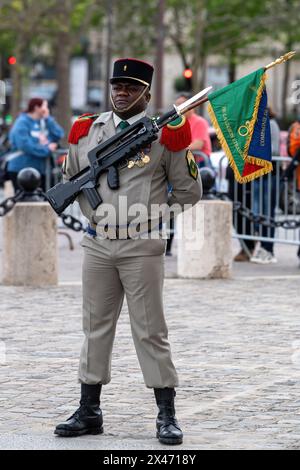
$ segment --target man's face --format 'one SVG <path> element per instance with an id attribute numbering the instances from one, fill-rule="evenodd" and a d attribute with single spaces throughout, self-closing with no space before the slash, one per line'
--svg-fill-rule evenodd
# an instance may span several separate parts
<path id="1" fill-rule="evenodd" d="M 121 81 L 116 83 L 112 84 L 112 89 L 111 94 L 112 98 L 115 108 L 115 112 L 121 117 L 127 118 L 135 115 L 144 111 L 147 107 L 148 103 L 150 99 L 150 93 L 146 92 L 140 99 L 138 99 L 143 92 L 145 87 L 142 85 L 131 82 Z M 134 103 L 135 103 L 128 111 L 126 110 Z"/>

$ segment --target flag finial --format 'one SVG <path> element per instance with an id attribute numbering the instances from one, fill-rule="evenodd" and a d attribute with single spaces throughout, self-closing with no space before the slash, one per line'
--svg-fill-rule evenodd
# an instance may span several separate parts
<path id="1" fill-rule="evenodd" d="M 277 65 L 287 61 L 288 60 L 290 60 L 296 53 L 296 51 L 291 51 L 281 56 L 277 59 L 266 66 L 265 65 L 265 70 L 267 70 Z"/>

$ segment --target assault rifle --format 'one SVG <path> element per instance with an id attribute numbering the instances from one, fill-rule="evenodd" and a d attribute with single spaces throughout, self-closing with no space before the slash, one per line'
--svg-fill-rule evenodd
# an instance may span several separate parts
<path id="1" fill-rule="evenodd" d="M 153 118 L 143 117 L 114 136 L 102 143 L 98 145 L 88 153 L 88 159 L 90 164 L 75 175 L 68 181 L 64 183 L 59 183 L 47 191 L 46 196 L 48 201 L 57 214 L 61 214 L 69 205 L 73 203 L 78 195 L 82 192 L 86 197 L 93 210 L 95 210 L 102 202 L 101 196 L 97 190 L 99 177 L 102 173 L 107 172 L 107 180 L 109 188 L 114 190 L 119 188 L 119 180 L 118 165 L 127 159 L 135 156 L 144 148 L 157 139 L 159 131 L 162 127 L 171 122 L 191 109 L 207 101 L 206 95 L 210 91 L 212 87 L 208 87 L 197 94 L 179 106 L 173 105 L 173 109 L 162 116 L 157 118 Z"/>

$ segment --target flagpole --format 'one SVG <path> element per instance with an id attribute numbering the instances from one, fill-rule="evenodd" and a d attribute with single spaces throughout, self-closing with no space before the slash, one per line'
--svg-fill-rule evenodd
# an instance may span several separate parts
<path id="1" fill-rule="evenodd" d="M 291 51 L 281 56 L 277 59 L 264 67 L 265 70 L 268 70 L 273 67 L 293 58 L 296 53 L 296 51 Z M 189 109 L 194 109 L 192 108 L 197 107 L 202 104 L 210 100 L 209 99 L 207 96 L 196 102 L 192 105 L 191 105 Z M 194 96 L 192 99 L 195 98 Z"/>

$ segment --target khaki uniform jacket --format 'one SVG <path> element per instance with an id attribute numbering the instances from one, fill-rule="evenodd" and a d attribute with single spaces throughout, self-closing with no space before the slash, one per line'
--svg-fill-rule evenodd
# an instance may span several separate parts
<path id="1" fill-rule="evenodd" d="M 141 204 L 148 210 L 147 219 L 156 218 L 157 214 L 151 211 L 151 205 L 155 204 L 169 206 L 176 203 L 182 207 L 186 204 L 194 205 L 202 198 L 202 186 L 199 174 L 196 180 L 191 176 L 186 155 L 187 151 L 172 152 L 158 142 L 160 137 L 152 144 L 150 152 L 146 152 L 150 157 L 150 162 L 142 168 L 135 166 L 130 169 L 125 164 L 119 171 L 120 188 L 112 191 L 108 186 L 106 173 L 102 174 L 98 180 L 100 184 L 97 189 L 102 197 L 103 202 L 96 211 L 93 211 L 84 195 L 80 194 L 77 199 L 83 214 L 93 224 L 101 224 L 102 212 L 105 204 L 111 204 L 116 210 L 116 220 L 111 220 L 111 225 L 129 223 L 136 217 L 136 213 L 126 213 L 127 221 L 124 217 L 124 207 L 120 209 L 119 204 L 121 199 L 123 204 L 126 200 L 128 209 L 135 204 Z M 87 157 L 88 152 L 100 143 L 115 135 L 117 131 L 115 127 L 112 112 L 107 112 L 100 115 L 92 124 L 88 136 L 81 138 L 77 144 L 71 144 L 63 168 L 64 180 L 67 180 L 90 164 Z M 168 186 L 172 186 L 172 191 L 168 194 Z M 126 198 L 119 198 L 124 195 Z"/>

